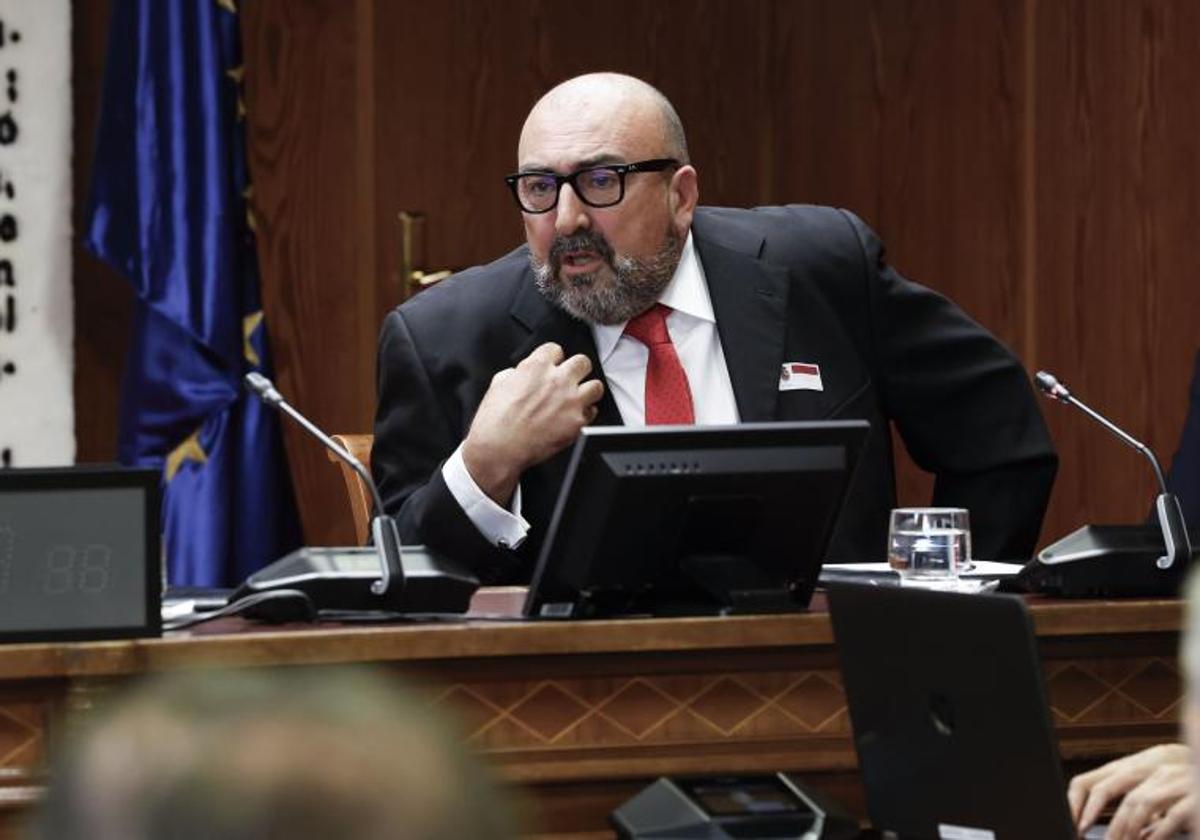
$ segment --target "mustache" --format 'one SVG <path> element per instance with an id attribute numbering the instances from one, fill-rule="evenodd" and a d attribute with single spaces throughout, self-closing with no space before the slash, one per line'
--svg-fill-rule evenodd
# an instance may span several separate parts
<path id="1" fill-rule="evenodd" d="M 599 255 L 610 267 L 614 266 L 614 260 L 615 252 L 604 236 L 597 231 L 585 230 L 566 237 L 556 235 L 548 254 L 548 260 L 555 273 L 561 268 L 563 257 L 568 253 L 576 251 L 592 251 Z"/>

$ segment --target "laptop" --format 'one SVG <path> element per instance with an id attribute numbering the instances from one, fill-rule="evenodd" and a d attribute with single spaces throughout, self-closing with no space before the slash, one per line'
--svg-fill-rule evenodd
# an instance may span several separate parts
<path id="1" fill-rule="evenodd" d="M 1023 601 L 1014 595 L 966 594 L 842 583 L 828 586 L 829 606 L 870 818 L 874 828 L 907 837 L 953 840 L 1006 840 L 1010 838 L 1076 838 L 1032 625 Z M 1101 830 L 1086 837 L 1104 837 Z"/>

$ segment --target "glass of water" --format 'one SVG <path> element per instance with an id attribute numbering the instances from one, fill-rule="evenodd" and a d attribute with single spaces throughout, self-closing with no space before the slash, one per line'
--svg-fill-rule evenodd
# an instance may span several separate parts
<path id="1" fill-rule="evenodd" d="M 898 508 L 891 512 L 888 542 L 888 558 L 891 568 L 898 572 L 903 583 L 938 588 L 957 588 L 959 574 L 971 568 L 971 540 L 968 510 L 961 508 Z"/>

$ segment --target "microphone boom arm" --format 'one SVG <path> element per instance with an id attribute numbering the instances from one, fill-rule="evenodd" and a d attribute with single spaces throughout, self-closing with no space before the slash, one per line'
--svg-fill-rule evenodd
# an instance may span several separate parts
<path id="1" fill-rule="evenodd" d="M 384 506 L 376 485 L 367 468 L 348 451 L 287 402 L 269 380 L 261 374 L 250 372 L 244 378 L 248 387 L 268 405 L 284 412 L 320 441 L 351 468 L 370 491 L 375 509 L 371 522 L 371 530 L 380 561 L 380 578 L 372 583 L 370 588 L 373 594 L 383 596 L 394 585 L 400 587 L 404 586 L 404 574 L 402 562 L 402 546 L 394 519 L 384 512 Z"/>
<path id="2" fill-rule="evenodd" d="M 1083 411 L 1107 429 L 1119 439 L 1142 454 L 1150 461 L 1162 495 L 1168 493 L 1163 472 L 1157 458 L 1148 446 L 1133 437 L 1100 414 L 1069 393 L 1059 400 L 1073 405 Z"/>

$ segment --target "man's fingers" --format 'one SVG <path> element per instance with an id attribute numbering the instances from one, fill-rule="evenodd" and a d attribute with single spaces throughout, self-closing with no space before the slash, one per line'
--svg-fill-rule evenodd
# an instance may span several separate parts
<path id="1" fill-rule="evenodd" d="M 1091 773 L 1078 775 L 1070 780 L 1067 795 L 1072 818 L 1078 826 L 1081 811 L 1089 790 Z"/>
<path id="2" fill-rule="evenodd" d="M 1104 797 L 1095 795 L 1095 790 L 1088 793 L 1076 821 L 1078 830 L 1081 835 L 1094 825 L 1098 816 L 1103 809 L 1107 801 Z"/>
<path id="3" fill-rule="evenodd" d="M 1175 766 L 1163 766 L 1127 793 L 1114 815 L 1107 836 L 1119 840 L 1124 837 L 1137 838 L 1141 836 L 1142 831 L 1153 824 L 1160 815 L 1167 811 L 1190 791 L 1190 774 L 1186 769 Z"/>
<path id="4" fill-rule="evenodd" d="M 1115 812 L 1104 837 L 1114 840 L 1137 840 L 1146 828 L 1150 826 L 1161 809 L 1161 805 L 1151 798 L 1131 795 L 1125 797 Z"/>
<path id="5" fill-rule="evenodd" d="M 491 382 L 491 386 L 502 386 L 515 372 L 513 368 L 506 368 L 496 372 L 493 376 Z"/>
<path id="6" fill-rule="evenodd" d="M 1190 750 L 1180 743 L 1155 746 L 1110 762 L 1100 767 L 1074 777 L 1068 786 L 1068 800 L 1072 815 L 1080 831 L 1085 831 L 1095 820 L 1099 813 L 1109 802 L 1144 783 L 1145 787 L 1134 796 L 1133 808 L 1139 797 L 1144 798 L 1156 791 L 1163 795 L 1178 788 L 1177 775 L 1190 773 Z M 1166 797 L 1160 810 L 1176 796 L 1187 792 L 1190 781 L 1185 781 L 1185 786 Z"/>
<path id="7" fill-rule="evenodd" d="M 1193 810 L 1196 803 L 1194 795 L 1188 794 L 1177 801 L 1168 809 L 1161 819 L 1156 822 L 1147 836 L 1148 840 L 1168 840 L 1174 837 L 1176 833 L 1191 828 Z"/>
<path id="8" fill-rule="evenodd" d="M 580 382 L 591 373 L 593 366 L 591 361 L 585 354 L 577 354 L 562 362 L 559 366 L 562 371 L 576 382 Z"/>
<path id="9" fill-rule="evenodd" d="M 1111 801 L 1125 792 L 1136 783 L 1136 779 L 1130 779 L 1124 773 L 1114 776 L 1110 776 L 1096 783 L 1087 793 L 1077 824 L 1081 834 L 1094 824 L 1105 806 Z"/>
<path id="10" fill-rule="evenodd" d="M 532 363 L 551 365 L 557 365 L 563 361 L 564 356 L 564 352 L 561 346 L 554 342 L 548 342 L 538 346 L 524 359 L 518 365 L 518 367 Z"/>
<path id="11" fill-rule="evenodd" d="M 1116 810 L 1105 834 L 1106 840 L 1135 840 L 1141 835 L 1141 830 L 1149 824 L 1151 815 L 1146 806 L 1145 802 L 1126 797 Z"/>
<path id="12" fill-rule="evenodd" d="M 579 387 L 579 395 L 585 405 L 595 407 L 602 397 L 604 393 L 604 384 L 595 378 L 581 383 Z"/>

